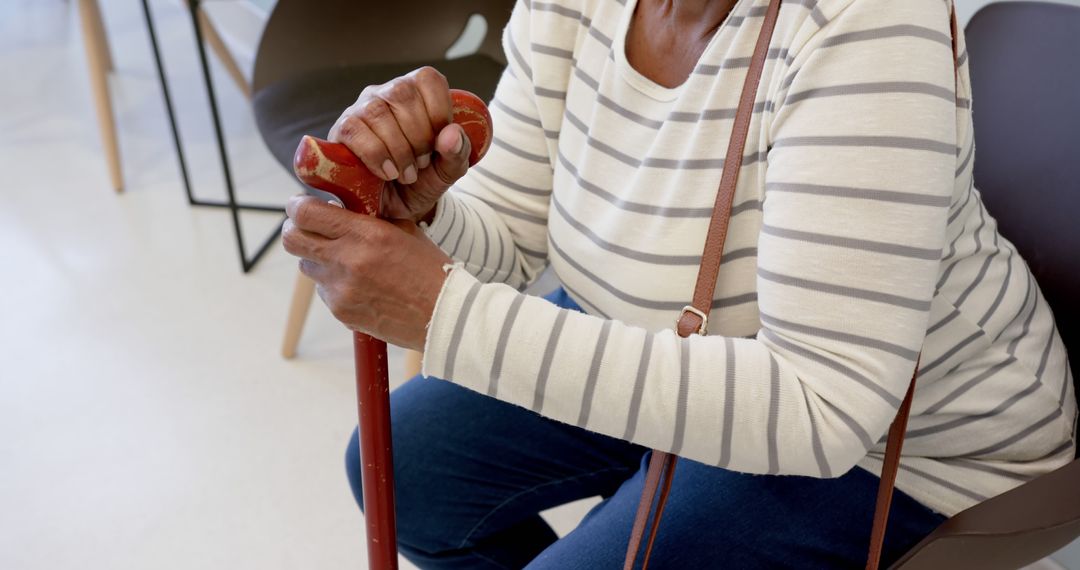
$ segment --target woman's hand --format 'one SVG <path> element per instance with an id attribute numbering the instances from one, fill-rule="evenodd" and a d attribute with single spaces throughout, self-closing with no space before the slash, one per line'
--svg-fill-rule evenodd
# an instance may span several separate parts
<path id="1" fill-rule="evenodd" d="M 300 270 L 316 282 L 318 293 L 335 317 L 349 328 L 406 348 L 422 350 L 426 339 L 426 329 L 445 278 L 443 265 L 452 261 L 411 222 L 401 220 L 392 222 L 358 214 L 336 207 L 310 196 L 294 196 L 285 208 L 289 218 L 283 227 L 282 238 L 285 250 L 301 258 Z"/>
<path id="2" fill-rule="evenodd" d="M 451 96 L 446 78 L 434 68 L 424 67 L 384 84 L 366 87 L 356 102 L 345 111 L 327 135 L 330 141 L 344 143 L 377 176 L 387 181 L 382 192 L 380 217 L 413 221 L 430 220 L 436 203 L 445 191 L 467 171 L 470 143 L 461 126 L 451 123 Z"/>

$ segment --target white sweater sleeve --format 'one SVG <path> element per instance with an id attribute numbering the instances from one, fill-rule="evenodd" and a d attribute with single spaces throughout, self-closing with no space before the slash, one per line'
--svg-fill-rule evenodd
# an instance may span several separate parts
<path id="1" fill-rule="evenodd" d="M 874 448 L 893 418 L 909 380 L 925 330 L 944 233 L 956 159 L 955 107 L 950 97 L 931 97 L 915 91 L 854 98 L 807 96 L 815 90 L 849 88 L 853 77 L 884 83 L 916 83 L 949 94 L 955 87 L 949 46 L 908 36 L 879 42 L 870 50 L 847 40 L 853 31 L 916 23 L 948 37 L 948 15 L 923 3 L 855 1 L 838 13 L 793 56 L 785 103 L 778 103 L 766 135 L 770 138 L 757 281 L 761 328 L 755 338 L 699 337 L 681 339 L 671 330 L 653 331 L 562 309 L 499 284 L 483 284 L 465 271 L 452 271 L 438 301 L 427 339 L 423 373 L 448 380 L 562 421 L 711 464 L 745 472 L 839 477 Z"/>
<path id="2" fill-rule="evenodd" d="M 528 12 L 520 2 L 504 32 L 503 40 L 510 62 L 500 81 L 489 108 L 492 115 L 494 139 L 487 155 L 446 193 L 438 204 L 435 217 L 427 230 L 428 235 L 468 271 L 482 281 L 506 283 L 516 288 L 522 288 L 536 278 L 547 264 L 547 218 L 552 186 L 552 166 L 549 142 L 540 120 L 532 84 L 529 44 Z"/>

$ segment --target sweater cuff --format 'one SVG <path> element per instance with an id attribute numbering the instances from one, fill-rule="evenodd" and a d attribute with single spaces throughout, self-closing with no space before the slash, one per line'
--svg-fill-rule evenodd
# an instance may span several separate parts
<path id="1" fill-rule="evenodd" d="M 447 379 L 449 368 L 453 368 L 453 361 L 447 366 L 448 354 L 456 350 L 466 332 L 464 326 L 468 316 L 469 307 L 475 299 L 480 282 L 459 265 L 448 267 L 448 273 L 436 302 L 428 328 L 423 355 L 421 372 L 423 376 Z"/>
<path id="2" fill-rule="evenodd" d="M 435 214 L 430 224 L 421 223 L 420 227 L 428 237 L 445 251 L 444 242 L 447 241 L 456 218 L 456 202 L 448 190 L 437 202 L 435 208 Z"/>

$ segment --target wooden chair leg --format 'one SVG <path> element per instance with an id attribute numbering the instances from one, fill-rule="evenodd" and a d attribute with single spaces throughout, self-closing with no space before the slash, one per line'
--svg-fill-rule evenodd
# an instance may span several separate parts
<path id="1" fill-rule="evenodd" d="M 112 65 L 97 0 L 79 0 L 79 10 L 90 81 L 102 139 L 103 147 L 112 184 L 117 192 L 123 192 L 123 183 L 115 121 L 108 86 L 108 72 Z"/>
<path id="2" fill-rule="evenodd" d="M 199 24 L 207 43 L 215 53 L 226 70 L 241 91 L 249 100 L 252 96 L 250 86 L 238 64 L 205 11 L 200 9 L 198 13 Z"/>
<path id="3" fill-rule="evenodd" d="M 295 356 L 297 347 L 315 291 L 315 282 L 298 271 L 288 316 L 283 343 L 281 351 L 284 358 L 290 359 Z"/>
<path id="4" fill-rule="evenodd" d="M 419 351 L 410 350 L 406 350 L 404 358 L 404 372 L 405 380 L 411 379 L 420 373 L 423 353 Z"/>
<path id="5" fill-rule="evenodd" d="M 102 38 L 98 46 L 106 71 L 111 72 L 115 69 L 110 47 L 107 40 L 107 35 L 103 19 L 98 1 L 95 0 L 89 3 L 89 8 L 87 11 L 87 17 L 94 29 L 94 33 L 95 37 Z"/>

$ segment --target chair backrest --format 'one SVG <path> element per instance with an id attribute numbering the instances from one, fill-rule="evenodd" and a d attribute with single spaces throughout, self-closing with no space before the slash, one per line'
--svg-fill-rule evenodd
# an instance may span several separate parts
<path id="1" fill-rule="evenodd" d="M 480 14 L 487 21 L 487 33 L 478 51 L 505 64 L 501 41 L 501 33 L 510 15 L 513 4 L 512 0 L 356 0 L 278 0 L 268 21 L 259 44 L 252 82 L 252 91 L 257 92 L 281 79 L 316 70 L 350 65 L 403 63 L 440 60 L 464 29 L 471 15 Z"/>
<path id="2" fill-rule="evenodd" d="M 1080 370 L 1080 104 L 1080 7 L 1040 2 L 1002 2 L 988 5 L 973 16 L 965 30 L 972 88 L 975 145 L 974 180 L 990 213 L 997 219 L 1001 233 L 1015 245 L 1032 270 L 1054 314 L 1059 330 L 1069 352 L 1073 371 Z"/>
<path id="3" fill-rule="evenodd" d="M 1038 2 L 1004 2 L 989 5 L 974 15 L 965 30 L 970 63 L 975 144 L 974 180 L 989 211 L 998 220 L 1000 232 L 1014 244 L 1031 268 L 1052 310 L 1075 371 L 1080 367 L 1080 249 L 1080 84 L 1080 74 L 1075 72 L 1080 46 L 1080 7 Z M 1012 569 L 1045 557 L 1080 536 L 1080 459 L 1065 466 L 975 506 L 949 519 L 893 566 L 907 570 L 947 568 Z"/>

